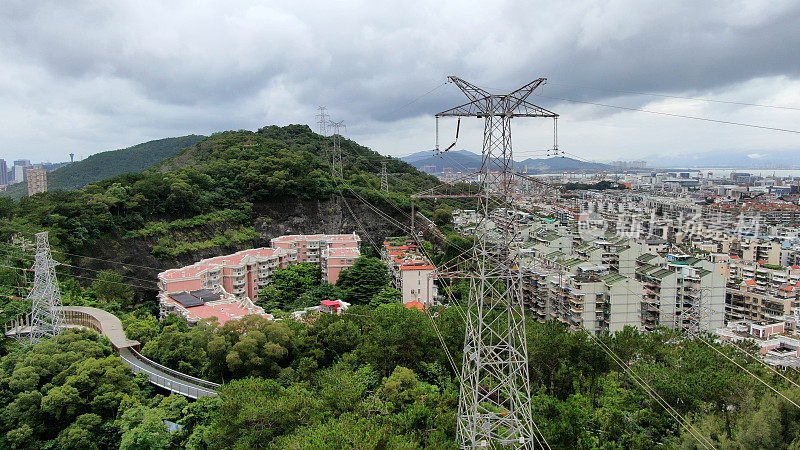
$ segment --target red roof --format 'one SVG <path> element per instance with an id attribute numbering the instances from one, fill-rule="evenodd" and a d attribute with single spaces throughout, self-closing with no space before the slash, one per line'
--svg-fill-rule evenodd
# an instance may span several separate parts
<path id="1" fill-rule="evenodd" d="M 798 265 L 793 265 L 789 268 L 794 269 L 800 269 L 800 266 Z"/>
<path id="2" fill-rule="evenodd" d="M 757 283 L 753 280 L 746 280 L 743 282 L 749 286 L 753 286 Z"/>
<path id="3" fill-rule="evenodd" d="M 405 303 L 405 307 L 411 309 L 415 308 L 421 311 L 422 311 L 426 308 L 424 308 L 424 304 L 418 301 L 413 301 Z"/>
<path id="4" fill-rule="evenodd" d="M 761 259 L 763 260 L 759 260 L 758 263 L 759 264 L 767 264 L 767 260 Z"/>
<path id="5" fill-rule="evenodd" d="M 341 304 L 337 301 L 327 300 L 322 300 L 321 303 L 324 306 L 326 306 L 338 308 L 340 305 Z"/>
<path id="6" fill-rule="evenodd" d="M 733 259 L 740 259 L 740 257 L 736 255 L 731 255 L 730 258 Z"/>
<path id="7" fill-rule="evenodd" d="M 403 265 L 399 268 L 402 270 L 433 270 L 435 266 L 431 265 Z"/>

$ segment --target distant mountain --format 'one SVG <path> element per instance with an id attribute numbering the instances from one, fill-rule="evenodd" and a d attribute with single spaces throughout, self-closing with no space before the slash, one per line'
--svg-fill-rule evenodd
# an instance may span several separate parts
<path id="1" fill-rule="evenodd" d="M 440 172 L 447 167 L 452 167 L 456 170 L 479 169 L 481 164 L 481 155 L 465 150 L 458 150 L 435 156 L 431 151 L 423 151 L 399 158 L 420 170 L 425 170 L 425 166 L 435 166 L 435 172 Z M 529 158 L 522 161 L 515 161 L 515 167 L 519 170 L 527 170 L 531 173 L 545 173 L 549 171 L 578 170 L 596 171 L 601 170 L 607 170 L 611 167 L 605 164 L 586 162 L 567 157 L 551 157 L 549 158 Z"/>
<path id="2" fill-rule="evenodd" d="M 135 173 L 151 167 L 165 159 L 176 155 L 183 149 L 197 143 L 206 137 L 199 135 L 187 135 L 150 141 L 126 148 L 98 153 L 90 156 L 85 159 L 57 169 L 47 174 L 48 191 L 81 189 L 89 184 L 127 173 Z M 27 187 L 25 183 L 19 183 L 8 187 L 5 195 L 18 198 L 27 194 Z"/>
<path id="3" fill-rule="evenodd" d="M 665 155 L 659 155 L 646 158 L 649 166 L 658 167 L 683 168 L 730 168 L 753 169 L 769 169 L 792 168 L 800 167 L 800 150 L 773 150 L 755 151 L 751 150 L 743 151 L 718 150 L 706 152 L 673 156 Z"/>

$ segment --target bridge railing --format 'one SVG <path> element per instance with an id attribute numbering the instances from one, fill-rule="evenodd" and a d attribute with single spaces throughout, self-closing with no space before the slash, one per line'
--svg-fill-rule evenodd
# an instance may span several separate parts
<path id="1" fill-rule="evenodd" d="M 194 377 L 188 375 L 162 365 L 153 361 L 141 354 L 133 348 L 128 348 L 132 356 L 146 365 L 154 368 L 177 379 L 215 391 L 219 389 L 220 385 L 209 381 Z"/>
<path id="2" fill-rule="evenodd" d="M 154 370 L 150 370 L 148 366 L 142 367 L 136 363 L 137 357 L 130 351 L 124 351 L 130 349 L 125 349 L 120 353 L 120 357 L 129 365 L 133 373 L 142 373 L 146 374 L 150 383 L 168 390 L 173 393 L 177 393 L 195 399 L 206 396 L 216 396 L 217 392 L 212 389 L 189 384 L 175 379 L 175 377 L 170 378 L 165 376 Z M 144 361 L 140 361 L 145 365 Z"/>

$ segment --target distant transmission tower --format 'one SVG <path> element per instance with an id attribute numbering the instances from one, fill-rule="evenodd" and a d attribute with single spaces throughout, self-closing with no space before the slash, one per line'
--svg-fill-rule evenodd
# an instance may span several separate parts
<path id="1" fill-rule="evenodd" d="M 336 122 L 330 121 L 328 122 L 330 129 L 334 130 L 333 139 L 333 145 L 334 143 L 331 158 L 332 177 L 343 179 L 343 168 L 341 146 L 341 137 L 340 131 L 342 128 L 347 129 L 343 121 Z"/>
<path id="2" fill-rule="evenodd" d="M 532 448 L 538 439 L 533 421 L 524 310 L 517 257 L 511 246 L 518 227 L 513 218 L 511 226 L 499 227 L 499 237 L 491 238 L 485 233 L 478 236 L 473 251 L 474 270 L 468 275 L 470 282 L 458 413 L 457 436 L 462 448 L 496 447 L 501 444 L 520 448 Z M 494 95 L 459 78 L 451 76 L 450 80 L 459 87 L 469 100 L 466 104 L 436 114 L 437 121 L 440 117 L 477 117 L 485 120 L 481 167 L 477 175 L 480 190 L 472 197 L 477 199 L 480 222 L 476 228 L 480 231 L 493 212 L 505 214 L 513 205 L 516 185 L 528 180 L 513 172 L 511 133 L 511 117 L 547 117 L 556 119 L 559 115 L 528 102 L 527 97 L 546 80 L 540 78 L 508 94 Z M 417 194 L 417 198 L 437 198 L 437 194 Z"/>
<path id="3" fill-rule="evenodd" d="M 387 192 L 389 191 L 388 185 L 388 181 L 387 168 L 386 169 L 387 164 L 384 160 L 382 163 L 381 161 L 381 190 Z"/>
<path id="4" fill-rule="evenodd" d="M 703 332 L 710 332 L 710 325 L 711 311 L 707 304 L 707 298 L 710 294 L 710 289 L 706 288 L 699 288 L 695 294 L 689 296 L 689 301 L 690 307 L 684 309 L 679 319 L 679 329 L 684 332 L 689 339 L 693 339 Z M 688 295 L 684 292 L 684 304 Z"/>
<path id="5" fill-rule="evenodd" d="M 324 106 L 318 106 L 318 114 L 315 116 L 317 120 L 317 131 L 319 135 L 328 136 L 328 123 L 331 117 L 327 113 L 327 108 Z"/>
<path id="6" fill-rule="evenodd" d="M 56 264 L 52 257 L 49 245 L 47 232 L 36 233 L 36 251 L 34 263 L 34 283 L 33 288 L 28 297 L 32 304 L 29 339 L 31 344 L 37 343 L 44 338 L 50 337 L 60 334 L 63 324 L 63 316 L 61 298 L 56 277 L 55 266 Z"/>

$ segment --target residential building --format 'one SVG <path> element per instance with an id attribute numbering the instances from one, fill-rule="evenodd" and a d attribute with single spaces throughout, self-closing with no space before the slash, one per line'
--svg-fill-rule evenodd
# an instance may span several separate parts
<path id="1" fill-rule="evenodd" d="M 30 168 L 26 170 L 27 180 L 27 191 L 29 196 L 39 193 L 47 192 L 47 174 L 45 169 L 36 169 Z"/>
<path id="2" fill-rule="evenodd" d="M 160 318 L 164 318 L 170 314 L 177 314 L 184 318 L 192 326 L 202 321 L 215 321 L 221 325 L 231 320 L 238 320 L 247 315 L 258 315 L 272 320 L 271 314 L 266 314 L 263 308 L 256 306 L 248 297 L 238 298 L 218 288 L 214 290 L 206 289 L 168 293 L 163 291 L 159 295 Z"/>
<path id="3" fill-rule="evenodd" d="M 255 299 L 260 289 L 270 283 L 272 273 L 277 269 L 286 267 L 297 262 L 297 251 L 280 248 L 260 248 L 241 251 L 230 255 L 204 259 L 194 264 L 178 269 L 171 269 L 158 274 L 160 291 L 167 294 L 204 289 L 220 289 L 238 299 L 248 298 Z"/>
<path id="4" fill-rule="evenodd" d="M 426 257 L 422 255 L 414 241 L 407 237 L 390 237 L 385 240 L 382 252 L 382 258 L 389 268 L 393 286 L 401 292 L 402 296 L 401 301 L 405 304 L 418 301 L 427 307 L 437 301 L 438 289 L 434 281 L 435 275 L 435 268 Z"/>
<path id="5" fill-rule="evenodd" d="M 272 240 L 273 247 L 268 247 L 245 250 L 229 255 L 207 258 L 185 267 L 164 271 L 158 275 L 159 288 L 162 294 L 167 294 L 196 291 L 205 289 L 220 292 L 223 296 L 230 294 L 235 300 L 256 299 L 260 290 L 271 282 L 274 270 L 301 262 L 321 265 L 323 279 L 333 284 L 337 281 L 340 271 L 351 266 L 360 254 L 358 247 L 360 239 L 355 233 L 345 235 L 302 235 L 282 236 Z"/>
<path id="6" fill-rule="evenodd" d="M 310 263 L 319 265 L 323 273 L 323 278 L 332 284 L 336 284 L 340 271 L 353 265 L 355 261 L 360 255 L 360 247 L 361 239 L 356 233 L 348 234 L 327 235 L 323 234 L 307 235 L 286 235 L 271 239 L 271 247 L 295 251 L 298 263 Z"/>
<path id="7" fill-rule="evenodd" d="M 796 334 L 796 324 L 800 317 L 794 315 L 773 320 L 756 322 L 745 320 L 730 321 L 724 328 L 719 328 L 714 331 L 718 341 L 725 343 L 751 342 L 757 346 L 766 363 L 781 368 L 800 368 L 800 337 Z M 790 332 L 794 329 L 795 333 Z"/>
<path id="8" fill-rule="evenodd" d="M 26 172 L 27 168 L 31 167 L 30 160 L 26 160 L 16 160 L 13 162 L 12 173 L 14 183 L 19 183 L 25 181 Z"/>

